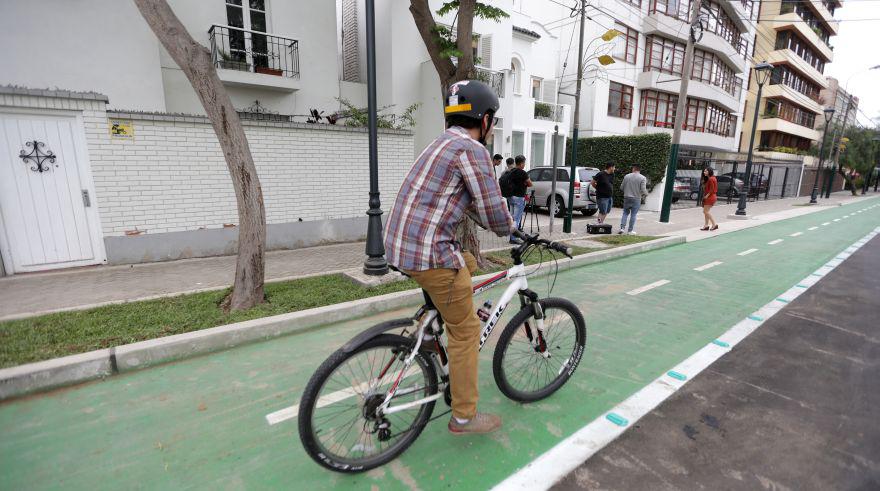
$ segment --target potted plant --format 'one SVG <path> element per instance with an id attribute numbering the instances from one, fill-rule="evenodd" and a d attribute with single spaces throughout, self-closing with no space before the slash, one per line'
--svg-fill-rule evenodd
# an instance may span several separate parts
<path id="1" fill-rule="evenodd" d="M 549 104 L 535 101 L 534 110 L 534 117 L 537 118 L 549 119 L 553 117 L 553 107 Z"/>
<path id="2" fill-rule="evenodd" d="M 225 69 L 240 70 L 244 63 L 237 60 L 224 50 L 220 49 L 218 52 L 220 59 L 218 61 L 219 67 Z"/>
<path id="3" fill-rule="evenodd" d="M 284 72 L 280 69 L 273 68 L 266 66 L 261 66 L 257 65 L 259 66 L 255 66 L 255 72 L 257 73 L 278 76 L 282 76 Z"/>

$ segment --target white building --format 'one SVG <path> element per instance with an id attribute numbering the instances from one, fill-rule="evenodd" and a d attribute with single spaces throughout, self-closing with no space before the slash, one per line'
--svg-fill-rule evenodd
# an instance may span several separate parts
<path id="1" fill-rule="evenodd" d="M 93 264 L 141 262 L 233 253 L 236 247 L 236 205 L 222 153 L 190 83 L 151 32 L 132 2 L 105 0 L 82 2 L 36 0 L 0 3 L 0 121 L 5 136 L 0 153 L 0 260 L 7 274 Z M 270 248 L 300 247 L 322 242 L 358 239 L 364 235 L 368 185 L 366 132 L 361 128 L 304 123 L 312 108 L 329 115 L 340 109 L 339 97 L 366 106 L 364 5 L 362 0 L 313 1 L 299 0 L 169 0 L 169 4 L 192 36 L 209 49 L 235 106 L 241 110 L 264 192 Z M 556 104 L 557 51 L 560 39 L 511 0 L 494 3 L 512 14 L 499 23 L 475 20 L 475 51 L 481 59 L 480 73 L 497 88 L 503 102 L 493 151 L 509 156 L 522 153 L 538 164 L 550 162 L 550 141 L 556 125 L 563 136 L 570 124 L 570 106 Z M 380 185 L 383 205 L 387 209 L 415 155 L 443 128 L 439 81 L 404 1 L 376 0 L 378 103 L 399 113 L 413 102 L 421 104 L 413 131 L 385 130 L 380 132 Z M 50 153 L 56 157 L 53 163 L 38 156 Z M 22 19 L 40 19 L 39 25 Z"/>

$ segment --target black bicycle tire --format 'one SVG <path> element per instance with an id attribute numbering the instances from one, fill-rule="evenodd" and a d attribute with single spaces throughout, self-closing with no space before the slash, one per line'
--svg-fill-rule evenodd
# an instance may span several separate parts
<path id="1" fill-rule="evenodd" d="M 427 403 L 412 426 L 412 431 L 390 452 L 383 453 L 371 459 L 367 459 L 364 464 L 355 466 L 348 463 L 335 460 L 331 457 L 323 454 L 311 427 L 311 419 L 317 397 L 327 378 L 343 362 L 368 349 L 384 345 L 391 347 L 404 345 L 412 347 L 412 339 L 394 334 L 381 334 L 369 340 L 352 352 L 337 350 L 321 364 L 309 381 L 303 393 L 299 406 L 298 421 L 300 439 L 307 454 L 320 465 L 330 470 L 342 473 L 360 473 L 383 465 L 393 460 L 406 450 L 418 437 L 428 422 L 434 409 L 435 401 Z M 421 359 L 430 379 L 432 396 L 437 390 L 438 377 L 433 363 L 419 353 L 416 362 Z"/>
<path id="2" fill-rule="evenodd" d="M 502 369 L 502 363 L 506 348 L 517 330 L 527 318 L 533 314 L 532 306 L 527 306 L 519 311 L 509 322 L 502 332 L 497 343 L 493 358 L 493 373 L 496 384 L 501 392 L 510 399 L 519 402 L 535 402 L 550 396 L 565 384 L 577 368 L 583 357 L 586 343 L 586 325 L 583 315 L 576 305 L 568 300 L 560 298 L 545 298 L 538 301 L 542 307 L 564 310 L 573 318 L 576 332 L 577 349 L 567 370 L 555 378 L 553 382 L 542 389 L 531 393 L 518 390 L 512 387 L 507 380 Z"/>

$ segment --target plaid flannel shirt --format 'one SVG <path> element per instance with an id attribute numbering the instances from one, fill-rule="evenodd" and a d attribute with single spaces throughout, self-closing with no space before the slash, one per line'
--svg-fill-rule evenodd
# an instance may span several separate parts
<path id="1" fill-rule="evenodd" d="M 455 228 L 468 207 L 472 206 L 481 223 L 501 237 L 507 235 L 513 230 L 514 224 L 505 204 L 493 172 L 489 151 L 460 127 L 450 127 L 422 152 L 404 180 L 386 223 L 385 240 L 386 256 L 388 263 L 402 270 L 417 271 L 440 268 L 462 269 L 466 266 L 454 237 Z"/>

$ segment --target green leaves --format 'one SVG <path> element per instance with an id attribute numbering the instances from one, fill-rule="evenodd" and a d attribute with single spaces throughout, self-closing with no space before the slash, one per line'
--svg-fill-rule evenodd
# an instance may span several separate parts
<path id="1" fill-rule="evenodd" d="M 647 177 L 649 191 L 661 181 L 665 172 L 671 140 L 670 135 L 663 133 L 642 135 L 583 138 L 578 139 L 577 158 L 578 165 L 604 169 L 606 163 L 613 163 L 617 166 L 615 174 L 614 190 L 615 204 L 622 205 L 623 198 L 619 186 L 621 179 L 629 172 L 631 164 L 639 164 L 641 168 L 641 173 Z M 566 154 L 566 162 L 570 166 L 571 152 L 571 139 L 568 139 L 569 150 Z"/>
<path id="2" fill-rule="evenodd" d="M 475 17 L 490 20 L 500 21 L 500 19 L 510 17 L 504 10 L 478 1 L 475 5 L 474 13 Z M 443 16 L 459 9 L 461 3 L 457 0 L 446 2 L 436 12 L 439 16 Z"/>

